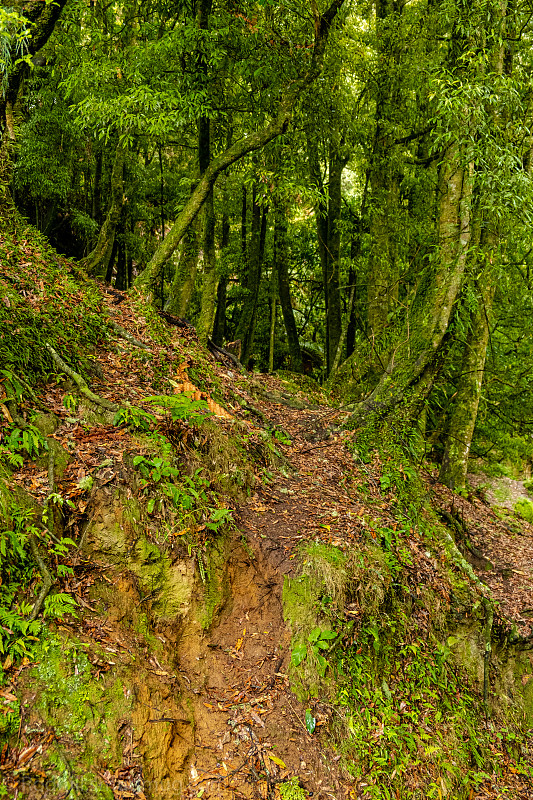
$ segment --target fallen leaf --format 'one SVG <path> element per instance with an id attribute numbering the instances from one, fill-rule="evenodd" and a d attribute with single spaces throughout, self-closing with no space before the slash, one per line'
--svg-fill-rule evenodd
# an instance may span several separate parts
<path id="1" fill-rule="evenodd" d="M 283 769 L 286 769 L 286 766 L 284 762 L 279 758 L 270 752 L 268 754 L 269 759 Z"/>

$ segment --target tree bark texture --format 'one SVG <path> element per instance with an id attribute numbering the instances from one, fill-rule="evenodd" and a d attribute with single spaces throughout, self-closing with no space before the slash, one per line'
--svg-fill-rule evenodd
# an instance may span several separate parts
<path id="1" fill-rule="evenodd" d="M 444 454 L 438 479 L 450 488 L 455 489 L 463 487 L 466 481 L 469 454 L 480 402 L 487 348 L 489 339 L 491 314 L 495 290 L 495 285 L 493 265 L 494 253 L 490 248 L 490 243 L 487 243 L 486 264 L 477 286 L 477 306 L 472 312 L 470 328 L 464 350 L 461 370 L 452 412 L 449 422 Z"/>
<path id="2" fill-rule="evenodd" d="M 287 233 L 287 210 L 282 200 L 276 200 L 274 208 L 274 268 L 277 275 L 277 285 L 285 328 L 287 335 L 291 369 L 295 372 L 301 373 L 303 371 L 301 351 L 291 298 L 288 266 L 289 262 L 289 255 Z"/>
<path id="3" fill-rule="evenodd" d="M 169 294 L 165 304 L 164 310 L 169 313 L 182 318 L 187 316 L 189 306 L 193 293 L 200 253 L 200 240 L 196 221 L 186 232 L 180 246 L 180 256 L 175 268 Z"/>
<path id="4" fill-rule="evenodd" d="M 438 190 L 439 195 L 438 212 L 438 242 L 435 266 L 419 284 L 413 305 L 390 356 L 386 369 L 372 392 L 357 408 L 356 415 L 364 417 L 371 411 L 386 417 L 400 403 L 409 403 L 415 395 L 418 402 L 429 394 L 435 374 L 435 360 L 447 332 L 462 285 L 471 234 L 470 217 L 470 205 L 472 194 L 473 166 L 464 162 L 464 154 L 454 141 L 448 148 L 441 163 Z"/>
<path id="5" fill-rule="evenodd" d="M 110 190 L 110 204 L 96 244 L 92 252 L 82 262 L 90 275 L 97 276 L 105 276 L 109 267 L 117 229 L 125 201 L 124 192 L 124 168 L 126 152 L 125 147 L 119 142 L 116 149 L 111 175 Z"/>
<path id="6" fill-rule="evenodd" d="M 477 304 L 471 315 L 471 325 L 465 346 L 455 399 L 449 421 L 444 453 L 439 476 L 440 481 L 452 489 L 461 488 L 466 484 L 469 454 L 475 427 L 482 390 L 485 363 L 489 338 L 493 303 L 496 286 L 496 265 L 499 260 L 501 245 L 497 219 L 486 219 L 477 225 L 482 272 L 476 283 Z M 505 36 L 507 5 L 505 0 L 496 6 L 500 24 L 499 41 L 492 54 L 492 73 L 501 76 L 505 70 L 508 75 L 512 73 L 512 58 L 505 58 L 513 45 L 505 44 Z M 491 105 L 488 111 L 495 130 L 507 121 L 499 117 L 498 109 Z M 481 213 L 478 209 L 478 220 Z"/>

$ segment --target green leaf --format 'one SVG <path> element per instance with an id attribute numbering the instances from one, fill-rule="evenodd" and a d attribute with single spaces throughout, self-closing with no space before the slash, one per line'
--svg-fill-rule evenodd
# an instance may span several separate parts
<path id="1" fill-rule="evenodd" d="M 313 643 L 317 641 L 321 635 L 321 630 L 318 626 L 309 634 L 308 638 L 309 642 Z"/>
<path id="2" fill-rule="evenodd" d="M 306 709 L 305 716 L 305 724 L 307 731 L 312 735 L 316 727 L 316 718 L 314 718 L 310 709 Z"/>
<path id="3" fill-rule="evenodd" d="M 319 674 L 323 677 L 324 677 L 328 663 L 324 657 L 319 653 L 317 653 L 318 669 Z"/>
<path id="4" fill-rule="evenodd" d="M 148 501 L 147 506 L 147 512 L 150 514 L 152 514 L 154 510 L 155 506 L 155 502 L 156 502 L 154 498 L 152 498 Z"/>
<path id="5" fill-rule="evenodd" d="M 320 638 L 324 640 L 331 640 L 337 637 L 337 632 L 330 630 L 325 630 L 320 633 Z"/>
<path id="6" fill-rule="evenodd" d="M 269 759 L 282 768 L 280 769 L 285 769 L 287 768 L 284 762 L 279 758 L 270 752 L 268 754 Z"/>
<path id="7" fill-rule="evenodd" d="M 296 667 L 300 665 L 307 655 L 307 648 L 305 643 L 300 643 L 295 646 L 292 651 L 291 659 L 291 663 Z"/>

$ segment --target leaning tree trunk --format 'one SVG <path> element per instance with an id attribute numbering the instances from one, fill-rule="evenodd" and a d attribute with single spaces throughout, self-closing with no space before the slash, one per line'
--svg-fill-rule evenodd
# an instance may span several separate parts
<path id="1" fill-rule="evenodd" d="M 196 224 L 193 224 L 187 231 L 180 248 L 180 256 L 175 268 L 174 274 L 164 309 L 168 313 L 181 317 L 186 317 L 193 292 L 200 253 L 200 242 Z"/>
<path id="2" fill-rule="evenodd" d="M 282 94 L 276 115 L 263 128 L 240 139 L 215 158 L 211 162 L 189 197 L 175 223 L 143 272 L 134 283 L 140 288 L 147 288 L 153 292 L 159 281 L 159 277 L 166 262 L 178 246 L 186 231 L 197 215 L 215 183 L 220 173 L 249 153 L 259 150 L 275 138 L 285 132 L 293 116 L 295 107 L 303 91 L 309 87 L 318 77 L 322 70 L 325 50 L 331 25 L 344 0 L 334 0 L 324 14 L 316 14 L 315 23 L 315 37 L 310 67 L 305 74 L 291 83 Z"/>
<path id="3" fill-rule="evenodd" d="M 438 263 L 433 273 L 420 282 L 412 309 L 388 362 L 387 367 L 373 391 L 355 410 L 356 417 L 363 419 L 371 412 L 386 417 L 400 404 L 413 404 L 425 398 L 430 391 L 435 373 L 435 364 L 447 333 L 462 285 L 471 234 L 470 219 L 470 204 L 472 193 L 473 165 L 464 163 L 464 153 L 455 141 L 449 145 L 441 164 L 438 189 L 440 198 L 438 210 Z"/>

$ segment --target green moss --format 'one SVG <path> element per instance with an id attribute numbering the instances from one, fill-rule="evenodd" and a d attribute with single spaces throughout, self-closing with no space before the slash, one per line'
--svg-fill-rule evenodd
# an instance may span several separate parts
<path id="1" fill-rule="evenodd" d="M 84 646 L 76 641 L 47 638 L 42 644 L 37 656 L 37 663 L 31 674 L 32 705 L 28 710 L 31 724 L 38 726 L 43 723 L 55 731 L 56 739 L 47 752 L 48 763 L 53 767 L 53 779 L 59 791 L 69 790 L 74 782 L 79 786 L 83 797 L 108 799 L 113 796 L 96 775 L 99 768 L 117 768 L 122 763 L 122 743 L 120 739 L 120 721 L 131 715 L 131 703 L 115 668 L 99 679 L 93 675 L 93 669 Z M 76 745 L 76 756 L 74 761 L 62 742 Z M 106 661 L 109 657 L 103 650 L 99 657 Z"/>
<path id="2" fill-rule="evenodd" d="M 53 455 L 54 465 L 54 477 L 55 481 L 60 481 L 71 459 L 69 454 L 56 439 L 49 437 L 46 439 L 49 450 L 45 452 L 37 459 L 37 467 L 43 471 L 48 469 L 49 457 L 50 451 Z"/>
<path id="3" fill-rule="evenodd" d="M 88 350 L 106 335 L 105 315 L 101 313 L 101 291 L 91 282 L 87 282 L 81 274 L 77 277 L 77 267 L 54 251 L 44 237 L 30 226 L 15 233 L 4 232 L 4 238 L 0 252 L 0 271 L 6 276 L 7 281 L 0 280 L 0 289 L 9 296 L 8 303 L 0 305 L 0 362 L 13 377 L 6 382 L 14 389 L 20 376 L 30 387 L 56 373 L 57 367 L 46 350 L 45 343 L 49 344 L 77 371 L 88 376 Z"/>
<path id="4" fill-rule="evenodd" d="M 162 644 L 153 633 L 149 618 L 145 612 L 139 614 L 133 625 L 133 630 L 138 634 L 143 637 L 151 651 L 157 653 L 162 650 Z"/>
<path id="5" fill-rule="evenodd" d="M 157 619 L 162 620 L 172 621 L 188 609 L 194 584 L 194 575 L 182 564 L 173 566 L 169 557 L 165 554 L 153 543 L 144 537 L 140 537 L 135 544 L 132 554 L 128 562 L 128 567 L 138 579 L 141 588 L 151 599 L 151 610 Z"/>
<path id="6" fill-rule="evenodd" d="M 32 417 L 32 423 L 40 432 L 43 436 L 48 437 L 55 433 L 60 424 L 60 418 L 56 415 L 52 413 L 47 413 L 41 412 Z"/>
<path id="7" fill-rule="evenodd" d="M 527 498 L 520 498 L 516 503 L 514 507 L 514 512 L 530 523 L 533 523 L 533 502 Z"/>
<path id="8" fill-rule="evenodd" d="M 528 480 L 524 480 L 523 484 L 525 489 L 528 493 L 533 494 L 533 479 L 526 479 Z"/>
<path id="9" fill-rule="evenodd" d="M 279 789 L 282 800 L 305 800 L 309 797 L 308 792 L 299 785 L 299 781 L 297 777 L 293 777 L 288 781 L 283 782 L 279 785 Z"/>
<path id="10" fill-rule="evenodd" d="M 230 590 L 227 572 L 228 549 L 231 545 L 228 537 L 220 536 L 215 540 L 211 541 L 207 553 L 205 573 L 206 579 L 204 586 L 204 601 L 200 621 L 202 628 L 206 630 L 210 628 L 217 613 L 223 606 L 229 594 Z"/>
<path id="11" fill-rule="evenodd" d="M 291 392 L 300 392 L 306 396 L 310 402 L 323 405 L 329 404 L 329 397 L 327 393 L 319 383 L 313 378 L 307 375 L 295 373 L 285 370 L 279 370 L 275 373 L 281 378 L 281 382 L 285 389 Z"/>

